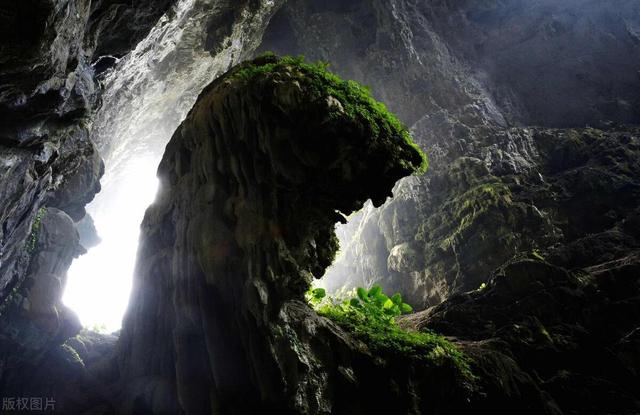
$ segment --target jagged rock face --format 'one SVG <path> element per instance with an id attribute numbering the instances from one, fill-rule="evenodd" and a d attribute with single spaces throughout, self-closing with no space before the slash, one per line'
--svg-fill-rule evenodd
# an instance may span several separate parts
<path id="1" fill-rule="evenodd" d="M 24 247 L 28 260 L 28 272 L 20 290 L 13 293 L 3 304 L 3 325 L 2 330 L 3 340 L 9 339 L 37 354 L 46 349 L 41 345 L 57 337 L 64 338 L 65 332 L 70 332 L 72 336 L 79 328 L 77 317 L 67 310 L 60 300 L 66 277 L 66 272 L 73 258 L 83 253 L 73 222 L 64 212 L 53 208 L 39 210 L 36 222 L 29 237 L 28 245 Z M 40 335 L 24 335 L 23 330 L 34 331 Z M 13 326 L 12 316 L 17 316 L 18 326 Z M 35 346 L 24 342 L 36 341 Z M 68 321 L 72 321 L 69 328 L 65 328 Z M 13 302 L 20 307 L 9 307 Z"/>
<path id="2" fill-rule="evenodd" d="M 588 266 L 610 259 L 638 246 L 637 232 L 634 228 L 640 196 L 637 179 L 640 174 L 638 162 L 639 138 L 637 129 L 608 132 L 593 130 L 510 129 L 505 131 L 491 131 L 489 136 L 471 136 L 486 147 L 459 152 L 454 147 L 446 157 L 432 159 L 432 171 L 425 176 L 402 183 L 398 191 L 401 196 L 391 201 L 380 209 L 379 216 L 373 214 L 359 225 L 375 227 L 377 234 L 366 242 L 385 241 L 389 253 L 385 267 L 389 270 L 384 283 L 408 294 L 415 304 L 437 304 L 452 294 L 477 288 L 493 270 L 519 252 L 537 250 L 542 252 L 556 244 L 568 245 L 588 238 L 592 243 L 583 242 L 585 253 L 579 258 L 554 256 L 553 263 L 571 268 Z M 414 251 L 416 256 L 411 263 L 402 263 L 403 251 Z"/>
<path id="3" fill-rule="evenodd" d="M 632 123 L 640 120 L 638 109 L 639 86 L 637 68 L 640 63 L 640 6 L 633 0 L 615 1 L 572 0 L 561 2 L 550 0 L 509 0 L 489 3 L 481 0 L 416 2 L 411 0 L 360 0 L 347 2 L 331 1 L 319 3 L 307 0 L 291 0 L 274 17 L 261 48 L 279 53 L 303 54 L 312 60 L 321 59 L 331 62 L 335 71 L 345 77 L 364 82 L 409 125 L 438 108 L 443 108 L 467 124 L 480 113 L 485 118 L 513 123 L 559 127 L 603 126 L 602 122 Z"/>
<path id="4" fill-rule="evenodd" d="M 43 368 L 47 371 L 56 365 L 54 356 L 70 355 L 63 347 L 64 341 L 80 332 L 81 325 L 76 315 L 61 303 L 61 298 L 66 279 L 66 272 L 72 260 L 84 251 L 79 244 L 79 238 L 72 219 L 62 211 L 54 208 L 40 209 L 30 236 L 28 245 L 23 248 L 28 259 L 27 275 L 19 288 L 14 290 L 2 303 L 2 325 L 0 329 L 0 387 L 7 396 L 21 396 L 20 393 L 28 390 L 33 393 L 42 392 L 41 396 L 53 396 L 51 392 L 60 386 L 60 382 L 40 373 L 37 368 Z M 37 379 L 41 376 L 49 382 L 46 387 Z"/>
<path id="5" fill-rule="evenodd" d="M 66 2 L 48 1 L 26 1 L 22 2 L 5 2 L 2 6 L 2 67 L 0 74 L 2 89 L 0 93 L 0 113 L 3 123 L 0 135 L 3 143 L 28 144 L 38 141 L 47 141 L 49 131 L 63 114 L 87 109 L 74 105 L 78 99 L 90 100 L 91 93 L 87 91 L 93 89 L 93 80 L 85 75 L 88 65 L 82 49 L 83 34 L 89 11 L 89 2 L 77 1 Z"/>
<path id="6" fill-rule="evenodd" d="M 60 302 L 71 258 L 82 253 L 74 223 L 83 218 L 85 206 L 100 189 L 99 180 L 103 172 L 103 163 L 90 137 L 91 115 L 98 102 L 100 93 L 91 63 L 95 46 L 99 43 L 103 53 L 116 53 L 99 40 L 104 33 L 106 15 L 96 12 L 102 3 L 85 1 L 26 0 L 17 2 L 3 2 L 0 7 L 0 195 L 2 199 L 0 210 L 0 320 L 0 388 L 5 396 L 73 397 L 81 400 L 82 383 L 90 383 L 86 377 L 77 376 L 84 368 L 76 359 L 77 353 L 64 342 L 81 330 L 78 318 Z M 169 5 L 167 1 L 146 1 L 137 5 L 127 2 L 119 5 L 113 16 L 144 14 L 143 7 L 152 10 L 156 19 L 163 11 L 158 4 Z M 156 22 L 150 17 L 118 29 L 118 35 L 131 43 Z M 68 405 L 72 400 L 61 399 L 57 409 L 65 413 L 76 413 L 76 407 Z M 133 43 L 118 45 L 119 51 L 128 50 Z"/>
<path id="7" fill-rule="evenodd" d="M 529 391 L 542 391 L 537 401 L 544 400 L 559 413 L 593 414 L 600 413 L 631 414 L 640 411 L 640 366 L 638 342 L 638 323 L 640 319 L 640 287 L 638 283 L 639 259 L 638 250 L 629 250 L 624 257 L 573 272 L 534 258 L 514 260 L 497 270 L 488 284 L 482 289 L 452 297 L 444 303 L 425 312 L 414 314 L 403 322 L 408 326 L 420 329 L 430 328 L 465 341 L 465 349 L 474 359 L 474 372 L 482 379 L 484 389 L 490 398 L 478 410 L 494 411 L 496 407 L 505 413 L 520 413 L 521 402 L 536 403 Z M 583 255 L 582 247 L 573 247 L 577 254 Z M 503 364 L 498 366 L 492 363 L 497 360 Z"/>
<path id="8" fill-rule="evenodd" d="M 170 7 L 176 1 L 172 0 L 144 0 L 136 2 L 135 7 L 129 2 L 122 0 L 99 0 L 91 2 L 89 29 L 90 36 L 89 41 L 95 42 L 94 53 L 96 57 L 107 56 L 121 57 L 133 50 L 136 46 L 147 34 L 149 30 Z"/>
<path id="9" fill-rule="evenodd" d="M 101 25 L 102 15 L 91 17 L 90 1 L 25 1 L 21 2 L 7 2 L 0 6 L 2 25 L 0 84 L 0 139 L 2 147 L 3 173 L 0 184 L 3 195 L 0 284 L 0 299 L 4 297 L 24 279 L 25 261 L 21 261 L 19 253 L 23 248 L 36 212 L 40 206 L 46 205 L 62 209 L 78 222 L 84 215 L 84 207 L 100 189 L 99 180 L 103 170 L 101 159 L 89 137 L 90 123 L 88 119 L 98 100 L 98 92 L 91 63 L 94 44 L 99 34 L 92 32 L 92 25 Z M 128 29 L 139 33 L 148 29 L 154 22 L 149 20 L 143 25 L 130 25 Z M 118 13 L 135 13 L 132 6 L 121 6 Z M 151 8 L 151 2 L 145 2 L 144 7 Z M 118 34 L 126 36 L 124 29 Z M 154 9 L 154 13 L 160 13 L 160 9 Z"/>
<path id="10" fill-rule="evenodd" d="M 143 223 L 136 280 L 119 343 L 118 358 L 123 392 L 117 399 L 122 413 L 254 413 L 259 410 L 276 413 L 361 413 L 396 407 L 400 412 L 446 413 L 467 402 L 452 381 L 442 388 L 433 384 L 440 375 L 424 365 L 415 367 L 400 355 L 392 360 L 374 359 L 364 346 L 312 310 L 302 297 L 313 275 L 320 276 L 337 249 L 332 234 L 337 211 L 346 214 L 360 207 L 368 197 L 383 201 L 396 179 L 417 167 L 421 160 L 416 151 L 397 137 L 376 137 L 370 128 L 345 113 L 347 104 L 317 89 L 296 66 L 285 66 L 243 81 L 243 65 L 222 77 L 204 90 L 197 103 L 171 140 L 158 171 L 162 186 L 156 201 L 148 210 Z M 276 62 L 272 56 L 253 62 L 264 66 Z"/>
<path id="11" fill-rule="evenodd" d="M 103 101 L 111 112 L 119 114 L 114 101 L 103 97 L 121 92 L 123 84 L 135 88 L 128 75 L 145 85 L 160 85 L 165 99 L 176 67 L 186 73 L 183 94 L 176 94 L 176 103 L 168 105 L 177 113 L 172 131 L 191 104 L 190 99 L 210 80 L 254 49 L 271 13 L 281 2 L 232 2 L 212 0 L 174 2 L 170 0 L 120 1 L 28 1 L 3 3 L 0 8 L 0 194 L 3 200 L 0 210 L 0 298 L 3 303 L 2 328 L 12 332 L 0 338 L 0 383 L 11 386 L 2 390 L 15 396 L 38 395 L 55 397 L 58 401 L 57 410 L 66 413 L 102 411 L 101 402 L 106 402 L 96 378 L 105 375 L 104 367 L 96 374 L 89 370 L 96 350 L 107 356 L 114 343 L 113 339 L 83 342 L 91 333 L 65 341 L 77 333 L 77 319 L 66 309 L 54 318 L 62 291 L 59 284 L 66 270 L 59 270 L 56 277 L 37 278 L 35 293 L 30 295 L 32 275 L 40 275 L 30 256 L 32 228 L 39 224 L 38 213 L 40 207 L 59 208 L 79 225 L 82 246 L 88 247 L 95 242 L 95 232 L 85 214 L 85 206 L 100 189 L 99 180 L 104 170 L 101 157 L 108 141 L 118 146 L 125 137 L 93 126 Z M 18 304 L 11 300 L 17 296 L 24 298 L 33 295 L 53 327 L 62 314 L 69 315 L 71 329 L 43 335 L 37 331 L 9 329 L 31 327 L 38 319 L 22 315 Z M 146 56 L 134 70 L 110 71 L 119 61 L 124 67 L 131 59 L 117 59 L 131 51 L 159 20 L 156 29 L 132 60 Z M 61 244 L 75 244 L 71 233 L 58 233 Z M 209 58 L 187 66 L 186 55 L 196 61 L 203 57 Z M 199 65 L 202 77 L 194 77 L 194 68 Z M 145 81 L 146 71 L 158 77 Z M 135 118 L 130 111 L 124 110 L 124 117 Z M 160 18 L 175 2 L 175 6 L 164 18 Z M 94 142 L 103 144 L 99 155 Z M 40 357 L 25 363 L 33 354 Z M 208 56 L 221 50 L 220 56 Z M 22 362 L 17 370 L 14 362 Z M 151 71 L 156 64 L 159 72 Z"/>
<path id="12" fill-rule="evenodd" d="M 425 176 L 406 179 L 397 186 L 394 199 L 376 210 L 368 206 L 338 233 L 343 235 L 341 256 L 325 277 L 328 289 L 380 283 L 389 290 L 399 290 L 408 301 L 420 308 L 439 303 L 453 293 L 477 288 L 493 270 L 519 252 L 569 243 L 590 233 L 613 232 L 619 239 L 608 238 L 607 247 L 620 242 L 619 252 L 636 243 L 633 237 L 615 231 L 638 205 L 637 131 L 612 127 L 611 122 L 638 122 L 636 69 L 640 55 L 636 29 L 640 23 L 640 11 L 636 2 L 589 2 L 512 1 L 492 3 L 469 1 L 455 3 L 363 0 L 346 4 L 330 2 L 321 5 L 302 0 L 289 2 L 273 19 L 261 48 L 330 61 L 337 72 L 371 86 L 412 128 L 415 140 L 425 149 L 431 160 L 431 169 Z M 560 126 L 600 125 L 610 132 L 532 128 L 508 128 L 509 124 Z"/>
<path id="13" fill-rule="evenodd" d="M 505 123 L 504 118 L 489 96 L 484 93 L 482 85 L 471 76 L 465 65 L 447 45 L 424 13 L 413 9 L 409 1 L 399 0 L 390 1 L 360 0 L 347 2 L 331 1 L 320 3 L 303 0 L 288 1 L 273 18 L 265 34 L 260 50 L 271 50 L 280 54 L 302 54 L 311 61 L 320 60 L 329 61 L 332 69 L 346 79 L 353 79 L 371 87 L 373 95 L 381 100 L 408 125 L 412 125 L 425 115 L 446 108 L 458 117 L 479 120 L 484 117 L 498 123 Z M 424 6 L 429 7 L 434 2 L 427 2 Z"/>
<path id="14" fill-rule="evenodd" d="M 552 130 L 531 128 L 502 130 L 467 130 L 466 140 L 453 141 L 460 145 L 433 147 L 442 155 L 431 158 L 432 168 L 425 176 L 404 181 L 398 187 L 395 198 L 376 211 L 369 209 L 350 226 L 356 227 L 358 237 L 348 245 L 335 273 L 355 276 L 351 284 L 366 284 L 376 280 L 404 293 L 414 304 L 426 306 L 439 303 L 453 293 L 477 288 L 493 270 L 519 252 L 544 249 L 558 243 L 565 244 L 583 241 L 585 252 L 580 258 L 557 258 L 554 263 L 572 268 L 592 265 L 604 259 L 613 259 L 638 245 L 634 224 L 640 199 L 637 182 L 640 172 L 638 164 L 638 130 L 633 128 L 614 132 L 595 130 Z M 450 132 L 440 132 L 440 137 L 455 139 Z M 409 262 L 403 260 L 407 252 L 414 252 Z M 334 284 L 339 285 L 345 278 L 335 278 Z"/>

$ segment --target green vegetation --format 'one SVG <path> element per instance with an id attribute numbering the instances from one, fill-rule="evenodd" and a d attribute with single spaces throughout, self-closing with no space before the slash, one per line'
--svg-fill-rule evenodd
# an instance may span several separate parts
<path id="1" fill-rule="evenodd" d="M 60 345 L 60 352 L 65 360 L 70 363 L 84 365 L 83 360 L 76 350 L 70 345 L 68 341 Z"/>
<path id="2" fill-rule="evenodd" d="M 38 241 L 41 223 L 43 217 L 46 211 L 45 207 L 41 207 L 37 212 L 34 222 L 33 222 L 30 234 L 28 237 L 26 245 L 26 249 L 29 254 L 31 254 L 36 250 Z"/>
<path id="3" fill-rule="evenodd" d="M 104 334 L 108 333 L 108 330 L 106 324 L 102 323 L 103 324 L 100 324 L 97 323 L 92 325 L 87 328 L 88 330 L 94 332 Z"/>
<path id="4" fill-rule="evenodd" d="M 458 241 L 464 239 L 462 236 L 466 230 L 472 227 L 482 216 L 492 212 L 499 211 L 499 207 L 504 206 L 510 206 L 512 203 L 512 195 L 510 189 L 504 184 L 500 182 L 490 182 L 478 185 L 470 189 L 460 196 L 447 203 L 445 208 L 451 212 L 448 216 L 456 219 L 454 223 L 458 224 L 454 232 L 442 240 L 440 247 L 445 249 L 453 245 Z"/>
<path id="5" fill-rule="evenodd" d="M 6 296 L 4 300 L 0 305 L 0 317 L 4 315 L 7 310 L 12 304 L 16 304 L 20 301 L 22 297 L 20 296 L 19 292 L 20 285 L 16 284 L 12 289 L 10 293 Z"/>
<path id="6" fill-rule="evenodd" d="M 531 252 L 531 256 L 541 261 L 546 261 L 544 257 L 540 252 L 539 250 L 535 249 L 534 248 Z"/>
<path id="7" fill-rule="evenodd" d="M 232 75 L 233 78 L 247 81 L 279 71 L 296 73 L 307 89 L 319 99 L 331 96 L 339 101 L 342 107 L 332 109 L 333 113 L 336 117 L 345 115 L 352 120 L 359 122 L 363 126 L 370 129 L 374 139 L 395 139 L 399 137 L 419 153 L 420 160 L 405 161 L 401 158 L 402 166 L 419 173 L 424 173 L 428 167 L 427 157 L 417 146 L 413 141 L 409 133 L 394 114 L 388 111 L 385 105 L 372 97 L 370 90 L 354 81 L 349 80 L 345 81 L 327 70 L 329 63 L 321 62 L 313 64 L 304 62 L 304 57 L 298 57 L 286 56 L 279 58 L 272 53 L 266 53 L 255 60 L 244 64 Z"/>
<path id="8" fill-rule="evenodd" d="M 412 357 L 439 366 L 446 364 L 451 364 L 468 380 L 473 380 L 468 358 L 449 341 L 442 336 L 429 331 L 421 332 L 406 330 L 399 326 L 395 319 L 399 316 L 412 311 L 412 307 L 403 302 L 401 295 L 397 293 L 390 297 L 384 294 L 380 286 L 375 285 L 368 290 L 359 287 L 354 297 L 345 299 L 341 302 L 326 298 L 324 289 L 315 289 L 307 291 L 307 299 L 319 314 L 332 320 L 368 345 L 372 350 L 384 354 L 398 354 Z"/>
<path id="9" fill-rule="evenodd" d="M 30 261 L 30 256 L 36 251 L 38 242 L 41 223 L 47 208 L 42 207 L 37 212 L 31 228 L 31 231 L 27 238 L 24 249 L 25 249 L 27 255 L 24 255 L 22 260 Z M 12 306 L 19 304 L 23 297 L 19 293 L 23 277 L 16 282 L 11 290 L 8 294 L 2 301 L 0 304 L 0 317 L 9 311 Z"/>

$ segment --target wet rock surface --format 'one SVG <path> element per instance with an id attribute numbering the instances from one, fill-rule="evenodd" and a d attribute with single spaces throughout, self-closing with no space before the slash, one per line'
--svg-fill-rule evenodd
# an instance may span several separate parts
<path id="1" fill-rule="evenodd" d="M 88 1 L 25 1 L 17 3 L 4 3 L 0 8 L 2 22 L 0 82 L 0 140 L 3 170 L 0 184 L 3 194 L 2 236 L 0 243 L 2 255 L 0 281 L 0 297 L 4 298 L 24 276 L 24 263 L 16 252 L 21 250 L 39 208 L 43 206 L 59 207 L 77 221 L 84 217 L 84 207 L 100 189 L 99 179 L 103 172 L 102 161 L 89 137 L 91 126 L 90 117 L 99 101 L 99 87 L 90 64 L 98 34 L 92 31 L 91 25 L 104 23 L 104 16 L 93 15 Z M 128 29 L 138 32 L 147 31 L 155 22 L 150 18 L 139 25 L 129 24 Z M 123 4 L 117 9 L 123 13 L 144 13 L 132 6 Z M 146 2 L 139 7 L 152 8 L 157 15 L 162 8 L 152 7 L 152 2 Z M 121 30 L 118 35 L 129 36 L 126 30 Z"/>
<path id="2" fill-rule="evenodd" d="M 282 54 L 304 54 L 310 60 L 328 60 L 339 75 L 370 85 L 375 94 L 409 125 L 442 107 L 466 125 L 483 118 L 503 123 L 546 126 L 558 128 L 591 126 L 602 127 L 610 123 L 637 123 L 640 118 L 637 108 L 640 94 L 637 71 L 640 60 L 638 33 L 640 22 L 640 6 L 632 0 L 617 1 L 573 0 L 561 2 L 550 0 L 511 0 L 487 3 L 481 0 L 419 2 L 408 0 L 359 0 L 347 2 L 328 1 L 321 4 L 306 0 L 291 0 L 274 16 L 263 42 L 262 49 Z"/>
<path id="3" fill-rule="evenodd" d="M 27 245 L 23 248 L 28 259 L 26 276 L 19 286 L 2 303 L 2 325 L 0 329 L 0 387 L 5 397 L 18 397 L 27 391 L 37 396 L 53 399 L 69 395 L 65 392 L 77 388 L 74 366 L 68 367 L 65 362 L 73 363 L 76 355 L 65 343 L 67 339 L 76 335 L 82 329 L 78 317 L 61 302 L 62 294 L 66 281 L 66 272 L 72 260 L 83 252 L 73 221 L 66 213 L 54 208 L 43 209 L 38 211 Z M 62 408 L 68 403 L 61 400 Z M 61 382 L 60 376 L 64 376 L 65 382 Z"/>

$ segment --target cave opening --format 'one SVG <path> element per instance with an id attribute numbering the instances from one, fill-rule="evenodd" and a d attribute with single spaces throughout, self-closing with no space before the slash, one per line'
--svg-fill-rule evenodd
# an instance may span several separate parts
<path id="1" fill-rule="evenodd" d="M 141 222 L 146 208 L 152 203 L 159 185 L 155 173 L 160 158 L 151 154 L 145 154 L 122 162 L 114 169 L 108 167 L 102 182 L 103 189 L 87 207 L 87 212 L 93 219 L 100 241 L 96 246 L 89 248 L 87 253 L 75 259 L 68 272 L 68 278 L 63 300 L 65 304 L 76 312 L 84 326 L 96 331 L 114 332 L 120 329 L 122 318 L 127 307 L 135 263 Z"/>
<path id="2" fill-rule="evenodd" d="M 93 219 L 102 242 L 74 261 L 69 271 L 63 302 L 77 313 L 84 327 L 100 331 L 114 332 L 120 328 L 128 303 L 138 244 L 139 229 L 145 210 L 152 202 L 158 186 L 156 169 L 169 139 L 194 103 L 200 91 L 241 57 L 245 46 L 242 41 L 229 42 L 223 49 L 213 54 L 207 49 L 202 36 L 212 17 L 192 0 L 182 0 L 175 3 L 170 14 L 163 16 L 133 50 L 113 63 L 112 67 L 96 75 L 103 89 L 102 104 L 94 117 L 91 135 L 105 163 L 105 173 L 101 180 L 102 189 L 86 209 Z M 240 38 L 236 32 L 244 29 L 243 22 L 237 22 L 228 37 Z M 259 14 L 243 16 L 247 19 L 265 17 Z"/>

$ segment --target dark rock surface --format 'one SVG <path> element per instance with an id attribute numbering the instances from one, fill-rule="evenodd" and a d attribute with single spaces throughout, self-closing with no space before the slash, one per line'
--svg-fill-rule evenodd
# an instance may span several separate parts
<path id="1" fill-rule="evenodd" d="M 464 385 L 455 383 L 450 370 L 418 364 L 401 355 L 391 359 L 372 356 L 367 347 L 312 310 L 302 296 L 313 276 L 320 276 L 336 251 L 332 228 L 338 211 L 345 214 L 359 208 L 366 199 L 384 200 L 397 178 L 411 172 L 420 162 L 417 152 L 397 137 L 377 136 L 363 117 L 350 118 L 342 107 L 348 106 L 315 85 L 295 66 L 285 66 L 246 81 L 241 72 L 251 65 L 238 67 L 208 87 L 172 139 L 158 170 L 163 185 L 156 201 L 147 212 L 143 224 L 137 278 L 118 346 L 118 361 L 123 391 L 117 399 L 121 413 L 257 413 L 370 413 L 393 408 L 401 413 L 454 413 L 466 405 Z M 260 65 L 276 62 L 274 57 L 257 60 Z M 435 382 L 447 378 L 441 386 Z"/>
<path id="2" fill-rule="evenodd" d="M 95 232 L 85 214 L 85 206 L 101 188 L 99 182 L 104 170 L 101 156 L 96 149 L 94 121 L 109 87 L 105 80 L 110 70 L 146 36 L 166 12 L 163 23 L 174 21 L 178 10 L 170 8 L 177 2 L 170 0 L 147 0 L 134 2 L 114 0 L 85 1 L 27 0 L 0 4 L 0 197 L 0 223 L 0 296 L 2 307 L 0 374 L 3 394 L 53 396 L 60 401 L 56 409 L 62 413 L 77 413 L 81 410 L 103 411 L 98 402 L 104 402 L 95 377 L 109 376 L 109 368 L 103 367 L 98 375 L 91 372 L 80 343 L 64 343 L 80 329 L 77 318 L 60 303 L 66 270 L 59 269 L 54 276 L 31 259 L 37 241 L 33 240 L 34 230 L 40 226 L 42 208 L 52 211 L 58 208 L 79 225 L 82 246 L 88 248 L 96 242 Z M 178 43 L 165 42 L 176 51 L 163 55 L 168 59 L 158 63 L 155 55 L 151 59 L 164 69 L 160 77 L 171 77 L 168 67 L 184 63 L 186 54 L 197 58 L 217 48 L 225 48 L 224 68 L 256 45 L 271 10 L 279 7 L 279 2 L 225 2 L 210 0 L 181 4 L 188 7 L 186 21 L 201 20 L 208 23 L 185 31 L 179 21 L 176 27 Z M 25 317 L 22 308 L 31 294 L 42 318 L 48 321 L 50 333 L 34 325 L 35 317 Z M 92 342 L 86 348 L 106 356 L 115 340 Z M 73 227 L 66 233 L 56 233 L 58 244 L 78 245 Z M 243 31 L 245 37 L 242 42 L 230 42 L 229 36 Z M 211 32 L 205 46 L 201 41 L 199 27 Z M 141 65 L 133 75 L 138 80 L 149 67 Z M 221 22 L 232 28 L 233 33 L 220 30 Z M 124 138 L 110 134 L 107 139 L 113 142 Z M 195 83 L 188 90 L 200 89 L 202 84 Z M 188 109 L 189 104 L 179 103 Z"/>
<path id="3" fill-rule="evenodd" d="M 116 46 L 112 38 L 107 41 L 103 36 L 108 16 L 97 11 L 106 7 L 105 2 L 41 0 L 15 1 L 0 4 L 0 198 L 0 389 L 2 397 L 68 397 L 56 408 L 63 413 L 77 413 L 71 404 L 74 396 L 82 401 L 83 382 L 78 380 L 77 353 L 64 342 L 77 334 L 81 327 L 77 316 L 61 303 L 67 270 L 73 258 L 83 252 L 74 223 L 85 216 L 84 207 L 100 189 L 99 179 L 103 172 L 103 163 L 90 138 L 92 114 L 99 102 L 100 90 L 91 62 L 96 44 L 102 53 L 125 53 L 154 25 L 169 1 L 122 2 L 112 14 L 121 17 L 117 35 L 127 42 Z M 143 15 L 148 17 L 133 22 L 121 16 Z"/>
<path id="4" fill-rule="evenodd" d="M 489 398 L 477 409 L 496 407 L 505 409 L 504 386 L 514 374 L 521 378 L 519 387 L 513 389 L 511 399 L 521 399 L 529 404 L 536 401 L 529 396 L 523 396 L 526 390 L 542 390 L 544 399 L 566 414 L 636 414 L 640 409 L 640 383 L 637 341 L 640 318 L 640 253 L 636 250 L 621 258 L 577 271 L 570 271 L 536 258 L 514 260 L 495 271 L 489 283 L 481 289 L 452 297 L 440 305 L 405 319 L 403 324 L 420 329 L 429 328 L 465 341 L 465 347 L 474 357 L 475 371 L 481 378 Z M 494 369 L 497 365 L 486 358 L 495 355 L 500 363 L 510 362 L 511 366 L 498 371 Z"/>
<path id="5" fill-rule="evenodd" d="M 429 2 L 361 0 L 347 4 L 328 2 L 321 4 L 300 0 L 288 2 L 273 19 L 261 48 L 330 61 L 335 72 L 364 83 L 408 124 L 413 124 L 413 136 L 431 158 L 431 169 L 425 176 L 406 179 L 397 186 L 394 199 L 376 210 L 368 206 L 339 231 L 343 241 L 341 255 L 325 277 L 330 290 L 380 283 L 390 291 L 400 291 L 409 302 L 419 307 L 437 304 L 453 293 L 476 289 L 493 270 L 519 252 L 542 250 L 555 244 L 568 244 L 594 233 L 604 236 L 590 238 L 590 250 L 606 251 L 619 242 L 618 254 L 638 244 L 624 223 L 632 223 L 639 200 L 638 130 L 617 125 L 621 122 L 638 123 L 639 79 L 636 70 L 640 53 L 635 34 L 640 21 L 638 2 L 555 1 L 451 2 Z M 601 130 L 583 129 L 586 125 L 600 126 Z M 607 247 L 596 247 L 600 241 L 607 241 Z M 536 127 L 513 127 L 509 125 L 532 125 Z"/>
<path id="6" fill-rule="evenodd" d="M 553 261 L 570 268 L 583 267 L 620 257 L 640 245 L 635 225 L 640 199 L 639 132 L 637 128 L 623 128 L 609 132 L 592 129 L 555 130 L 536 128 L 499 130 L 486 128 L 467 130 L 467 140 L 460 139 L 435 148 L 437 156 L 431 158 L 431 171 L 424 176 L 407 180 L 398 186 L 398 196 L 376 211 L 366 211 L 360 221 L 355 223 L 361 236 L 345 249 L 343 266 L 335 270 L 354 277 L 349 284 L 361 285 L 371 281 L 357 276 L 365 275 L 403 293 L 414 304 L 424 306 L 437 304 L 455 293 L 474 289 L 487 280 L 492 271 L 520 252 L 543 252 L 558 244 L 567 248 L 554 248 Z M 362 251 L 378 253 L 363 257 Z M 463 140 L 469 147 L 461 150 Z"/>
<path id="7" fill-rule="evenodd" d="M 76 228 L 79 234 L 80 240 L 80 244 L 87 250 L 97 245 L 102 241 L 95 227 L 93 219 L 90 214 L 86 214 L 80 221 L 76 223 Z"/>
<path id="8" fill-rule="evenodd" d="M 553 0 L 510 0 L 487 2 L 482 0 L 446 1 L 381 0 L 329 1 L 320 3 L 306 0 L 291 0 L 274 16 L 261 48 L 281 54 L 304 54 L 310 60 L 322 59 L 331 62 L 334 70 L 344 77 L 357 80 L 371 86 L 374 94 L 410 125 L 441 107 L 467 125 L 480 112 L 485 118 L 517 124 L 563 127 L 603 126 L 602 122 L 637 123 L 640 119 L 638 108 L 640 85 L 637 69 L 640 64 L 640 6 L 635 0 L 572 0 L 560 2 Z"/>
<path id="9" fill-rule="evenodd" d="M 147 34 L 151 28 L 165 12 L 169 11 L 171 5 L 176 2 L 172 0 L 138 0 L 134 4 L 128 1 L 120 0 L 100 0 L 91 2 L 90 16 L 88 24 L 88 43 L 93 42 L 94 56 L 99 57 L 108 56 L 121 57 L 133 50 L 136 46 Z"/>
<path id="10" fill-rule="evenodd" d="M 0 183 L 3 198 L 2 235 L 0 242 L 0 298 L 4 298 L 24 277 L 24 264 L 19 255 L 35 217 L 36 212 L 42 205 L 61 208 L 77 222 L 84 216 L 84 207 L 100 188 L 99 179 L 103 171 L 102 161 L 90 139 L 90 115 L 99 101 L 99 92 L 90 63 L 98 33 L 91 31 L 92 25 L 104 25 L 104 15 L 91 16 L 90 2 L 80 1 L 28 1 L 4 2 L 0 7 L 1 30 L 0 39 L 0 137 L 2 168 Z M 142 9 L 152 9 L 157 18 L 162 9 L 147 0 L 137 12 L 134 6 L 122 4 L 117 10 L 125 14 L 143 13 Z M 128 29 L 140 34 L 148 30 L 155 22 L 150 18 L 139 24 L 129 23 Z M 118 34 L 132 40 L 132 34 L 120 29 Z"/>
<path id="11" fill-rule="evenodd" d="M 72 219 L 62 211 L 52 208 L 39 210 L 27 246 L 24 248 L 28 263 L 26 276 L 21 283 L 2 303 L 2 325 L 0 329 L 0 388 L 5 396 L 23 396 L 19 393 L 27 390 L 36 392 L 34 382 L 40 375 L 40 369 L 51 370 L 61 375 L 51 368 L 51 353 L 63 352 L 64 343 L 68 338 L 76 335 L 82 327 L 76 315 L 61 303 L 62 292 L 66 281 L 66 272 L 73 259 L 84 251 L 79 244 L 79 238 Z M 57 387 L 61 382 L 48 379 L 52 387 Z M 51 392 L 36 396 L 51 397 Z M 40 388 L 37 392 L 46 392 Z"/>

